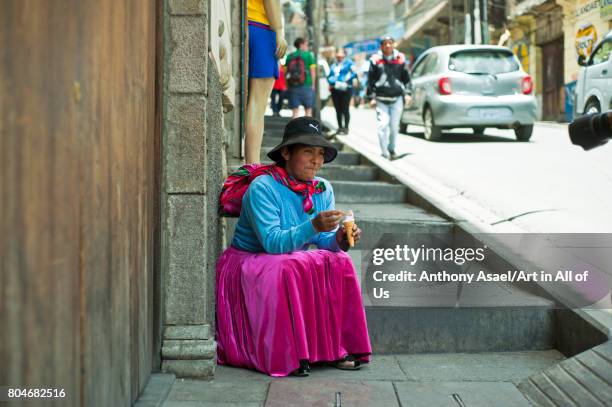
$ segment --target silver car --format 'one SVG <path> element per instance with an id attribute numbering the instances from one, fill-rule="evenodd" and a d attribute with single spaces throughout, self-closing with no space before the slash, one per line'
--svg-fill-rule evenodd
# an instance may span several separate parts
<path id="1" fill-rule="evenodd" d="M 610 31 L 594 49 L 587 61 L 582 55 L 578 60 L 578 64 L 582 66 L 579 73 L 576 85 L 576 89 L 575 110 L 578 115 L 596 113 L 598 113 L 612 108 L 612 31 Z"/>
<path id="2" fill-rule="evenodd" d="M 514 129 L 517 140 L 528 141 L 532 134 L 537 108 L 532 79 L 521 67 L 517 59 L 509 48 L 499 46 L 459 45 L 431 47 L 416 60 L 411 75 L 413 90 L 413 101 L 403 109 L 400 131 L 405 132 L 408 124 L 424 125 L 425 129 L 425 138 L 432 141 L 440 139 L 443 129 L 460 128 L 472 128 L 475 134 L 482 134 L 487 127 Z"/>

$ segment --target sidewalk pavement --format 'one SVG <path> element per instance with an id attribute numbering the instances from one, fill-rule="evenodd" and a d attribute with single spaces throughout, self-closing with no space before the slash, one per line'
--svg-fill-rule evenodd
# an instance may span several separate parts
<path id="1" fill-rule="evenodd" d="M 563 357 L 558 351 L 545 351 L 461 354 L 374 355 L 372 362 L 358 371 L 343 371 L 327 366 L 313 366 L 310 377 L 272 378 L 261 373 L 233 367 L 217 366 L 214 380 L 177 379 L 173 382 L 165 381 L 172 384 L 164 400 L 155 401 L 141 397 L 136 407 L 154 406 L 175 407 L 215 406 L 223 407 L 286 406 L 335 406 L 336 394 L 340 392 L 341 406 L 374 406 L 457 407 L 463 405 L 472 407 L 509 406 L 531 406 L 517 388 L 517 384 L 527 377 L 559 362 Z M 160 374 L 154 376 L 172 376 Z"/>

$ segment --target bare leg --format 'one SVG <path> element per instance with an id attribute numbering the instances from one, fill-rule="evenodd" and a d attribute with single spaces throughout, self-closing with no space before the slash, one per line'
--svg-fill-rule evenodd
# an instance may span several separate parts
<path id="1" fill-rule="evenodd" d="M 312 108 L 305 108 L 305 116 L 309 116 L 312 117 Z"/>
<path id="2" fill-rule="evenodd" d="M 292 109 L 292 118 L 297 118 L 299 115 L 299 109 L 300 111 L 299 107 L 297 108 Z"/>
<path id="3" fill-rule="evenodd" d="M 245 163 L 249 164 L 251 163 L 260 162 L 260 155 L 264 125 L 264 116 L 267 103 L 269 97 L 274 83 L 274 78 L 251 78 L 249 81 L 249 89 L 246 113 L 245 140 Z"/>

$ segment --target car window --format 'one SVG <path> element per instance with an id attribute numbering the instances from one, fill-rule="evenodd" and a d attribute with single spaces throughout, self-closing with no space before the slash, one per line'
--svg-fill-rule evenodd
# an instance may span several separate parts
<path id="1" fill-rule="evenodd" d="M 428 75 L 434 73 L 436 70 L 438 62 L 438 55 L 434 53 L 432 53 L 428 59 L 426 66 L 425 66 L 423 71 L 423 75 Z"/>
<path id="2" fill-rule="evenodd" d="M 461 72 L 479 74 L 497 74 L 517 71 L 521 68 L 512 53 L 500 50 L 468 50 L 464 51 L 459 51 L 452 54 L 449 59 L 449 69 Z"/>
<path id="3" fill-rule="evenodd" d="M 415 78 L 422 76 L 424 68 L 425 68 L 429 59 L 431 55 L 431 54 L 426 56 L 417 63 L 412 72 L 412 77 Z"/>
<path id="4" fill-rule="evenodd" d="M 598 64 L 607 61 L 612 51 L 612 40 L 607 40 L 599 46 L 597 50 L 592 54 L 590 65 Z"/>

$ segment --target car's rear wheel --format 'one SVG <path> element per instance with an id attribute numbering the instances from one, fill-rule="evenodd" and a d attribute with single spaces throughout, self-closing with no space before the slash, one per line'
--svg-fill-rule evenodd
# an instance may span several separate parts
<path id="1" fill-rule="evenodd" d="M 399 132 L 403 134 L 407 134 L 407 132 L 408 124 L 400 121 L 399 130 Z"/>
<path id="2" fill-rule="evenodd" d="M 425 130 L 424 134 L 425 138 L 430 141 L 436 141 L 440 139 L 442 133 L 440 127 L 436 126 L 434 121 L 433 114 L 430 108 L 428 107 L 424 110 L 423 118 Z"/>
<path id="3" fill-rule="evenodd" d="M 474 134 L 477 135 L 483 135 L 485 130 L 485 128 L 483 127 L 474 127 L 473 130 Z"/>
<path id="4" fill-rule="evenodd" d="M 525 125 L 515 128 L 514 130 L 516 138 L 519 141 L 525 142 L 530 140 L 533 130 L 533 125 Z"/>
<path id="5" fill-rule="evenodd" d="M 598 101 L 596 100 L 590 100 L 586 105 L 584 111 L 586 115 L 591 114 L 600 113 L 601 109 Z"/>

